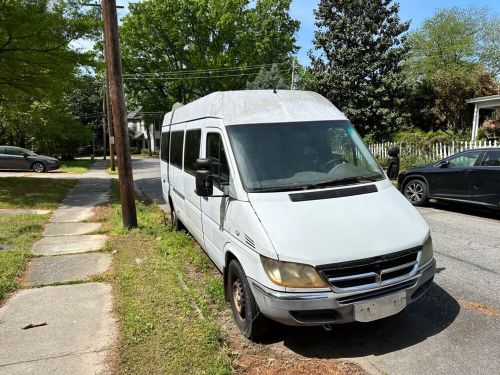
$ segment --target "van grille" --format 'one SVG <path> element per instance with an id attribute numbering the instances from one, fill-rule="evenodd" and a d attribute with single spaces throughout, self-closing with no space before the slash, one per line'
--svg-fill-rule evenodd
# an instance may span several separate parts
<path id="1" fill-rule="evenodd" d="M 347 262 L 318 266 L 317 269 L 323 277 L 327 280 L 334 291 L 339 293 L 350 292 L 381 287 L 399 282 L 415 275 L 417 271 L 421 253 L 422 247 L 414 248 L 382 256 Z"/>

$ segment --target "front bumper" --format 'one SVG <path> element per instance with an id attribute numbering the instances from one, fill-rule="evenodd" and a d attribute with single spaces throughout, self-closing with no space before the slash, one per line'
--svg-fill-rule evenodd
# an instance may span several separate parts
<path id="1" fill-rule="evenodd" d="M 266 287 L 251 278 L 249 281 L 254 297 L 262 313 L 269 318 L 287 325 L 308 326 L 354 322 L 354 305 L 358 302 L 362 302 L 405 291 L 407 304 L 412 303 L 426 292 L 431 285 L 435 273 L 436 265 L 434 258 L 416 272 L 414 276 L 397 283 L 385 287 L 351 293 L 335 293 L 331 291 L 300 293 L 279 292 Z"/>
<path id="2" fill-rule="evenodd" d="M 47 171 L 51 171 L 56 170 L 60 168 L 60 163 L 46 163 L 45 166 L 46 164 L 46 169 Z"/>

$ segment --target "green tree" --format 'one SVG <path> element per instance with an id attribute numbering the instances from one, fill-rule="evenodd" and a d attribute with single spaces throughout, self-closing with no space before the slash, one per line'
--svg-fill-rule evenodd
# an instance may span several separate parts
<path id="1" fill-rule="evenodd" d="M 485 21 L 481 28 L 480 41 L 482 47 L 480 53 L 480 61 L 487 69 L 490 72 L 498 78 L 500 77 L 500 17 L 496 16 L 492 16 L 490 19 Z"/>
<path id="2" fill-rule="evenodd" d="M 129 14 L 124 17 L 121 28 L 122 58 L 125 74 L 126 88 L 129 100 L 142 105 L 145 112 L 168 111 L 174 102 L 187 102 L 212 92 L 220 90 L 243 89 L 249 79 L 255 77 L 262 65 L 288 61 L 289 55 L 297 51 L 294 35 L 300 24 L 289 16 L 290 0 L 149 0 L 130 5 Z"/>
<path id="3" fill-rule="evenodd" d="M 262 89 L 290 89 L 291 82 L 286 81 L 283 73 L 285 73 L 281 68 L 280 70 L 280 65 L 274 64 L 270 67 L 263 67 L 259 72 L 253 81 L 247 81 L 247 89 L 253 89 L 251 90 Z M 289 76 L 289 69 L 286 69 L 286 72 Z"/>
<path id="4" fill-rule="evenodd" d="M 410 34 L 409 41 L 410 49 L 409 58 L 405 66 L 405 72 L 414 99 L 410 107 L 412 115 L 412 122 L 417 126 L 425 130 L 448 129 L 456 131 L 462 131 L 469 127 L 471 122 L 471 110 L 466 103 L 466 99 L 476 96 L 482 96 L 495 94 L 497 85 L 492 74 L 486 70 L 482 63 L 489 61 L 488 65 L 494 66 L 495 62 L 493 57 L 496 52 L 491 50 L 492 44 L 482 42 L 484 20 L 488 19 L 487 10 L 482 8 L 475 8 L 463 9 L 455 7 L 440 10 L 431 18 L 425 21 L 421 28 Z"/>
<path id="5" fill-rule="evenodd" d="M 70 42 L 80 38 L 96 36 L 99 24 L 94 13 L 81 11 L 81 1 L 71 0 L 5 0 L 0 3 L 0 103 L 9 102 L 18 100 L 25 101 L 45 95 L 51 95 L 58 91 L 66 82 L 72 78 L 78 65 L 89 64 L 89 54 L 78 51 L 70 47 Z"/>
<path id="6" fill-rule="evenodd" d="M 309 55 L 312 63 L 312 71 L 315 77 L 311 88 L 324 95 L 343 111 L 362 134 L 373 133 L 379 138 L 384 136 L 391 131 L 404 125 L 407 119 L 404 109 L 404 101 L 405 97 L 401 72 L 401 62 L 406 57 L 405 34 L 409 27 L 409 22 L 401 23 L 398 15 L 399 5 L 388 0 L 321 0 L 315 12 L 317 30 L 314 37 L 315 52 L 310 51 Z"/>
<path id="7" fill-rule="evenodd" d="M 79 142 L 87 142 L 89 131 L 76 119 L 70 108 L 72 103 L 67 94 L 74 90 L 78 82 L 77 73 L 85 65 L 90 63 L 90 54 L 75 49 L 70 46 L 70 42 L 83 37 L 91 38 L 98 35 L 99 23 L 98 15 L 93 11 L 82 10 L 82 1 L 76 0 L 5 0 L 0 2 L 0 142 L 32 148 L 37 151 L 65 156 L 74 152 Z"/>

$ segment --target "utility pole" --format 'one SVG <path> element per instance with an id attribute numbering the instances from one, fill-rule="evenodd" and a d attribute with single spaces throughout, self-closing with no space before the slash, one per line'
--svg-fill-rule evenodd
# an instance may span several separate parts
<path id="1" fill-rule="evenodd" d="M 103 112 L 102 117 L 102 122 L 103 138 L 102 136 L 103 142 L 103 160 L 106 160 L 106 156 L 107 152 L 106 147 L 106 90 L 104 86 L 103 91 L 103 97 L 102 108 Z"/>
<path id="2" fill-rule="evenodd" d="M 106 46 L 106 63 L 109 80 L 109 87 L 115 134 L 115 139 L 117 155 L 119 166 L 119 176 L 120 192 L 122 211 L 122 219 L 124 227 L 128 229 L 137 227 L 137 218 L 135 202 L 135 195 L 130 152 L 126 110 L 125 109 L 124 93 L 122 75 L 122 69 L 120 56 L 117 13 L 115 0 L 101 0 L 101 7 L 104 25 L 104 38 Z"/>
<path id="3" fill-rule="evenodd" d="M 111 171 L 115 171 L 116 167 L 115 166 L 115 144 L 114 129 L 110 99 L 109 90 L 109 81 L 108 76 L 106 70 L 106 81 L 105 85 L 106 95 L 106 105 L 107 119 L 109 132 L 110 166 Z"/>
<path id="4" fill-rule="evenodd" d="M 109 140 L 110 148 L 109 146 L 110 156 L 110 165 L 111 171 L 115 171 L 115 161 L 114 130 L 113 126 L 112 113 L 110 101 L 109 84 L 109 80 L 108 69 L 105 69 L 105 90 L 103 106 L 103 114 L 106 113 L 108 131 L 109 133 Z M 104 114 L 103 115 L 103 126 L 104 160 L 106 160 L 106 146 L 105 135 L 106 133 L 104 119 Z M 106 49 L 104 37 L 104 30 L 102 34 L 103 44 L 103 55 L 104 61 L 106 58 Z M 102 6 L 98 3 L 85 3 L 81 5 L 87 6 L 96 7 L 100 8 Z M 123 9 L 125 6 L 116 6 L 116 9 Z M 101 17 L 102 19 L 102 12 Z"/>
<path id="5" fill-rule="evenodd" d="M 291 84 L 291 90 L 294 90 L 295 88 L 295 57 L 292 57 L 292 67 Z"/>

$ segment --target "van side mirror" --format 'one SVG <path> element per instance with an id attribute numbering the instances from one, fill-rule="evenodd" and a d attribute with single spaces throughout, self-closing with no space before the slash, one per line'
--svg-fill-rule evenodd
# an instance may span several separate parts
<path id="1" fill-rule="evenodd" d="M 207 158 L 200 158 L 196 160 L 196 170 L 195 174 L 196 182 L 196 193 L 198 196 L 207 197 L 213 195 L 213 182 L 211 166 L 212 161 Z"/>
<path id="2" fill-rule="evenodd" d="M 450 165 L 450 161 L 449 160 L 445 160 L 438 163 L 438 165 L 439 168 L 445 168 L 449 166 Z"/>

